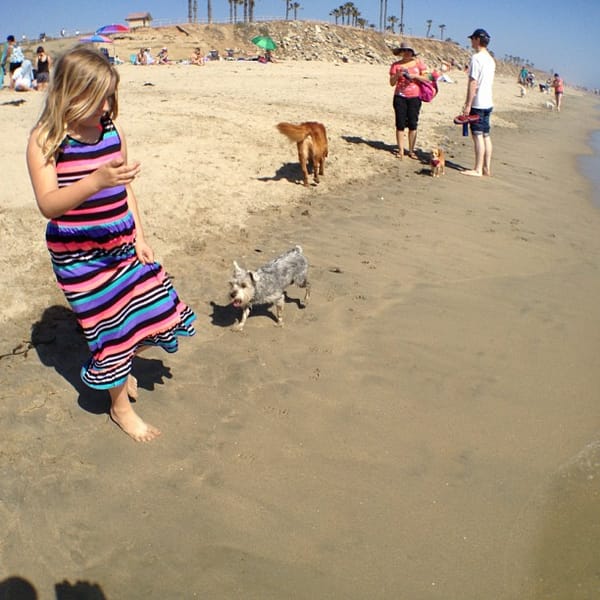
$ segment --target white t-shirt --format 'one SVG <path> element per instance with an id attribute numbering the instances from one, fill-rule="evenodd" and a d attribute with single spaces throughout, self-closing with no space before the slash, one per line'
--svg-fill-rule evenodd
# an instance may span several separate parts
<path id="1" fill-rule="evenodd" d="M 491 55 L 486 51 L 479 51 L 472 56 L 469 71 L 469 77 L 477 81 L 478 87 L 472 104 L 472 108 L 485 109 L 493 108 L 493 102 L 492 89 L 495 72 L 495 62 Z"/>

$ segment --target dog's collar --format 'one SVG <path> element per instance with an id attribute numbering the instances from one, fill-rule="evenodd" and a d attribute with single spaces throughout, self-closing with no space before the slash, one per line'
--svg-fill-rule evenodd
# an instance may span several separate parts
<path id="1" fill-rule="evenodd" d="M 440 160 L 438 159 L 432 159 L 431 163 L 434 167 L 439 165 L 440 164 Z"/>

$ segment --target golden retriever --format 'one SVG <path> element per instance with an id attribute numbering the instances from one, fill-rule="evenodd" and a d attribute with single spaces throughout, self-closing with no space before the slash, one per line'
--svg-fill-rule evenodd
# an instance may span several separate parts
<path id="1" fill-rule="evenodd" d="M 317 122 L 305 122 L 298 124 L 294 124 L 285 122 L 281 122 L 276 126 L 280 133 L 297 143 L 298 156 L 303 175 L 304 186 L 308 186 L 308 164 L 311 164 L 315 183 L 319 183 L 319 175 L 324 175 L 324 163 L 325 159 L 328 155 L 328 141 L 325 126 Z"/>

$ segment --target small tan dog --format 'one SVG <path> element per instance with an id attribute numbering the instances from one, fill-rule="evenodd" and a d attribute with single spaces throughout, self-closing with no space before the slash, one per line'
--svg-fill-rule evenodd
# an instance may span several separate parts
<path id="1" fill-rule="evenodd" d="M 432 150 L 430 165 L 431 163 L 431 173 L 432 177 L 438 177 L 445 174 L 445 154 L 443 148 L 436 148 Z"/>
<path id="2" fill-rule="evenodd" d="M 319 175 L 324 175 L 324 165 L 325 159 L 328 155 L 328 143 L 325 126 L 317 122 L 305 122 L 297 124 L 282 122 L 276 126 L 278 130 L 292 141 L 297 142 L 298 156 L 303 175 L 303 180 L 304 186 L 308 186 L 308 164 L 311 164 L 315 183 L 319 184 Z"/>

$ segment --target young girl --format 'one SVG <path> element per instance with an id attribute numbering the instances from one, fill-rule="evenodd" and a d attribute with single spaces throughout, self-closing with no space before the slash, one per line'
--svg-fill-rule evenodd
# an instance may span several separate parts
<path id="1" fill-rule="evenodd" d="M 166 273 L 154 260 L 152 250 L 145 240 L 136 199 L 130 185 L 141 170 L 138 162 L 128 163 L 125 137 L 113 121 L 118 115 L 117 91 L 119 75 L 102 54 L 86 46 L 79 46 L 68 51 L 56 61 L 42 114 L 30 136 L 27 152 L 27 163 L 37 203 L 42 214 L 50 220 L 46 230 L 46 239 L 56 278 L 81 326 L 92 355 L 81 371 L 82 380 L 93 389 L 108 389 L 111 399 L 110 415 L 114 422 L 136 441 L 149 441 L 161 434 L 159 430 L 141 419 L 132 408 L 128 397 L 136 398 L 136 381 L 130 373 L 134 355 L 151 346 L 160 346 L 168 352 L 177 351 L 177 335 L 193 335 L 194 313 L 180 301 Z"/>

